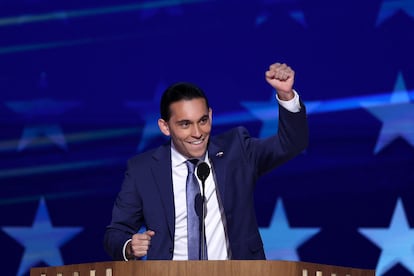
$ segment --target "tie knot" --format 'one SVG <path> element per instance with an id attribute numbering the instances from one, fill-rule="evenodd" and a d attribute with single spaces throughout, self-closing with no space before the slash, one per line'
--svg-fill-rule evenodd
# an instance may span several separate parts
<path id="1" fill-rule="evenodd" d="M 188 172 L 189 174 L 193 174 L 195 170 L 195 168 L 199 161 L 198 159 L 189 159 L 186 161 L 187 169 L 188 167 Z"/>

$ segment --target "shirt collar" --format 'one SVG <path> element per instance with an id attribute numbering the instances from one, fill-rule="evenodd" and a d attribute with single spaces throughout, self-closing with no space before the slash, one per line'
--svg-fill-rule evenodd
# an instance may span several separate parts
<path id="1" fill-rule="evenodd" d="M 172 168 L 177 167 L 183 164 L 187 161 L 188 158 L 179 153 L 175 147 L 173 142 L 171 140 L 171 154 Z M 207 162 L 208 158 L 208 151 L 207 151 L 203 159 L 202 157 L 201 160 Z"/>

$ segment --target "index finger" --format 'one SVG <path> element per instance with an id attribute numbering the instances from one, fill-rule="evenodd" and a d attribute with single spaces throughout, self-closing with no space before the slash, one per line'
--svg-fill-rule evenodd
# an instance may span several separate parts
<path id="1" fill-rule="evenodd" d="M 276 63 L 275 63 L 269 66 L 269 70 L 277 70 L 282 64 L 278 62 Z"/>

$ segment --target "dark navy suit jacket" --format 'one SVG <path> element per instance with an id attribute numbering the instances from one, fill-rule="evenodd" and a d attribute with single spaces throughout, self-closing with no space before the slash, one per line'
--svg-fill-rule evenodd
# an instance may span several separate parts
<path id="1" fill-rule="evenodd" d="M 263 245 L 256 220 L 254 205 L 254 190 L 258 177 L 271 170 L 302 152 L 308 144 L 308 128 L 305 109 L 301 102 L 302 107 L 300 112 L 292 113 L 279 106 L 279 126 L 277 135 L 264 139 L 252 138 L 244 127 L 235 128 L 220 135 L 211 137 L 208 146 L 208 154 L 213 170 L 219 195 L 225 215 L 227 236 L 231 253 L 231 259 L 265 259 Z M 123 184 L 114 205 L 111 224 L 107 226 L 104 242 L 105 248 L 109 255 L 115 260 L 123 260 L 122 249 L 124 243 L 144 225 L 156 233 L 151 241 L 151 245 L 146 259 L 168 260 L 172 259 L 174 247 L 175 212 L 172 179 L 170 142 L 153 150 L 138 155 L 128 160 L 128 166 Z"/>

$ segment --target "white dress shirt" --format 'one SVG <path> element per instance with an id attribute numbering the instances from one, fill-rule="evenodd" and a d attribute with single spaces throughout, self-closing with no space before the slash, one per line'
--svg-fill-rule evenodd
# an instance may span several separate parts
<path id="1" fill-rule="evenodd" d="M 188 260 L 187 233 L 187 221 L 186 198 L 186 180 L 188 173 L 186 162 L 187 158 L 178 153 L 172 143 L 171 151 L 172 161 L 172 171 L 174 198 L 175 214 L 175 224 L 174 247 L 173 260 Z M 207 211 L 205 221 L 205 229 L 207 249 L 207 255 L 209 260 L 224 260 L 228 259 L 228 243 L 225 234 L 222 211 L 219 204 L 218 195 L 214 178 L 214 173 L 212 170 L 205 181 L 205 192 Z M 211 167 L 207 152 L 204 161 Z M 199 179 L 200 191 L 202 191 L 201 181 Z"/>

